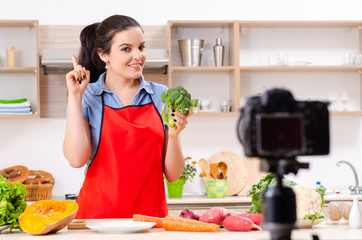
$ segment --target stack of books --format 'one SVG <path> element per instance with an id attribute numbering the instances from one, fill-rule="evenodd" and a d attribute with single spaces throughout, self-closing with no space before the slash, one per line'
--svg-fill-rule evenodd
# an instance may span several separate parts
<path id="1" fill-rule="evenodd" d="M 30 102 L 26 99 L 28 98 L 21 98 L 23 99 L 7 100 L 0 99 L 0 114 L 32 114 Z"/>

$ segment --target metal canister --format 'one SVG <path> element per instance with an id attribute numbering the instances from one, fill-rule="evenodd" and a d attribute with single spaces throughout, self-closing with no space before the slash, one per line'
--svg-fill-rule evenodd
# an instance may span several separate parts
<path id="1" fill-rule="evenodd" d="M 201 64 L 202 54 L 204 50 L 203 47 L 202 49 L 204 40 L 200 39 L 184 39 L 182 40 L 178 40 L 181 56 L 182 67 L 183 66 L 200 66 Z"/>

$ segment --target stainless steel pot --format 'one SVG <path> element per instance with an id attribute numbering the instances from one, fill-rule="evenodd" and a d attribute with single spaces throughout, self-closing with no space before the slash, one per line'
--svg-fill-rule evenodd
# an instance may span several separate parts
<path id="1" fill-rule="evenodd" d="M 184 39 L 182 40 L 178 40 L 180 50 L 182 66 L 199 66 L 201 65 L 202 53 L 204 52 L 203 45 L 204 40 L 200 39 Z"/>

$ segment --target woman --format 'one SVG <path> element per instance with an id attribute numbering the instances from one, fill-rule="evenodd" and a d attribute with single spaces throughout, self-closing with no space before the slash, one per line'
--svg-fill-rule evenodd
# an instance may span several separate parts
<path id="1" fill-rule="evenodd" d="M 80 35 L 81 45 L 79 65 L 74 55 L 72 57 L 74 70 L 67 73 L 66 80 L 68 91 L 68 115 L 66 131 L 63 147 L 64 154 L 71 166 L 77 168 L 87 166 L 86 176 L 78 197 L 79 208 L 77 218 L 130 218 L 134 214 L 142 214 L 160 217 L 167 215 L 167 209 L 163 177 L 163 173 L 169 182 L 174 182 L 179 178 L 184 168 L 184 158 L 181 148 L 179 134 L 186 127 L 188 117 L 193 114 L 191 110 L 187 116 L 177 111 L 173 113 L 176 129 L 166 127 L 160 115 L 162 104 L 160 96 L 163 91 L 168 90 L 165 86 L 144 80 L 142 72 L 146 57 L 144 51 L 145 42 L 142 29 L 137 21 L 127 16 L 113 15 L 102 22 L 90 25 L 84 28 Z"/>

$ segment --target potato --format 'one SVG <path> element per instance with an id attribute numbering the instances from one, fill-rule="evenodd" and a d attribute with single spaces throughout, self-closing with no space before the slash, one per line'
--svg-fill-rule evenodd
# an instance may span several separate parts
<path id="1" fill-rule="evenodd" d="M 348 221 L 350 212 L 352 206 L 352 202 L 343 202 L 341 205 L 341 209 L 344 219 L 347 219 Z"/>
<path id="2" fill-rule="evenodd" d="M 331 202 L 328 206 L 327 212 L 327 216 L 333 221 L 337 221 L 341 219 L 342 215 L 342 211 L 338 203 L 334 202 Z"/>

